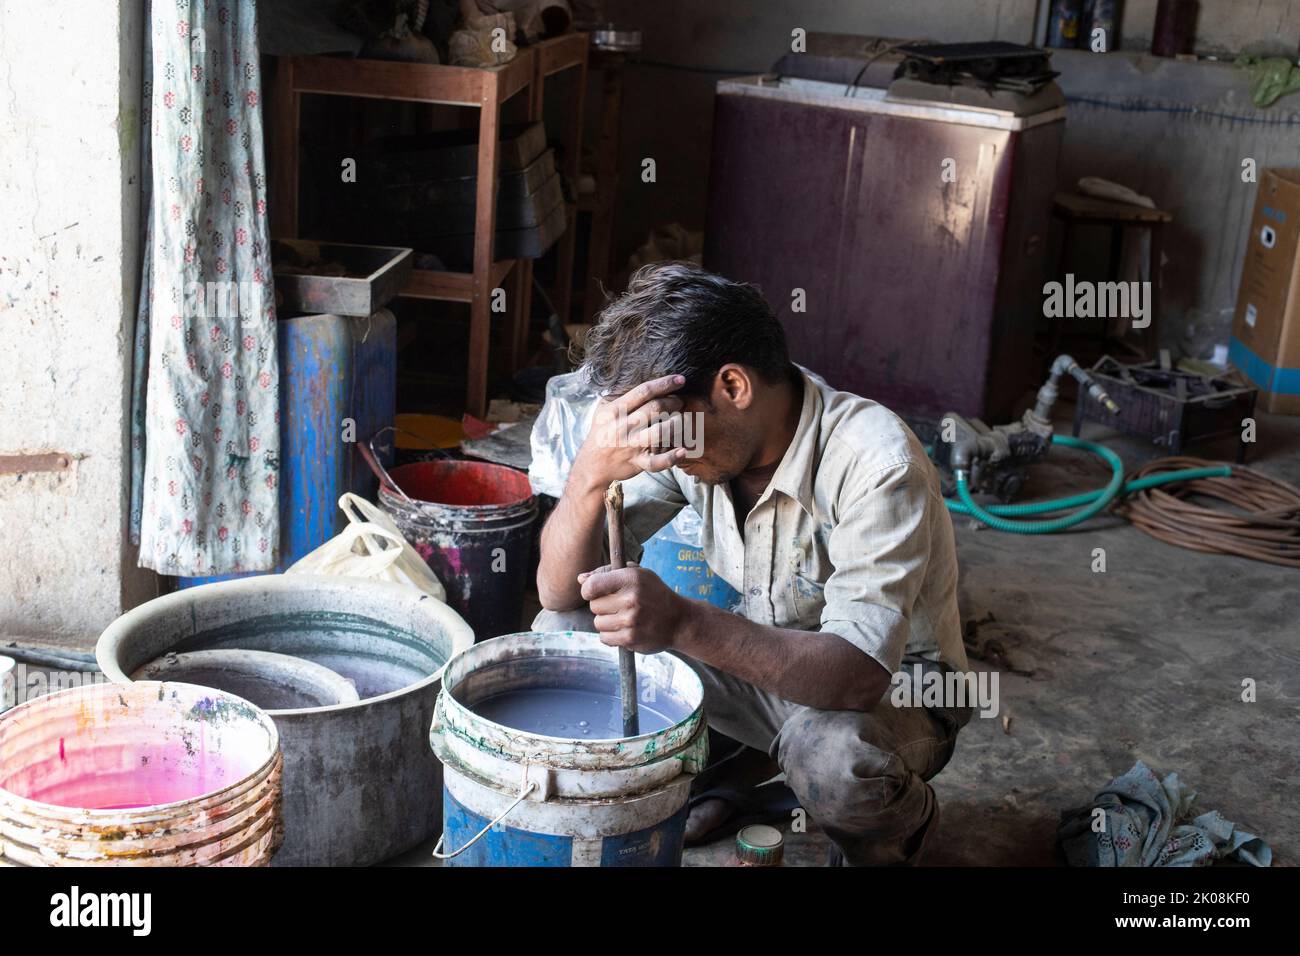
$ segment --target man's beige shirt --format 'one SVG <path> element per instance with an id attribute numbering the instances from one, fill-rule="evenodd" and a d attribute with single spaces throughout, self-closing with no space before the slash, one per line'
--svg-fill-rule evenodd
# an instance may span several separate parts
<path id="1" fill-rule="evenodd" d="M 938 659 L 959 670 L 967 670 L 956 597 L 957 565 L 952 524 L 942 499 L 938 474 L 912 431 L 885 406 L 833 388 L 803 372 L 804 398 L 797 432 L 769 485 L 747 517 L 742 537 L 728 485 L 705 485 L 678 469 L 643 474 L 624 485 L 629 558 L 639 557 L 641 545 L 688 504 L 703 517 L 702 550 L 711 570 L 741 592 L 742 604 L 734 610 L 762 625 L 835 633 L 866 653 L 892 674 L 899 670 L 904 653 Z"/>

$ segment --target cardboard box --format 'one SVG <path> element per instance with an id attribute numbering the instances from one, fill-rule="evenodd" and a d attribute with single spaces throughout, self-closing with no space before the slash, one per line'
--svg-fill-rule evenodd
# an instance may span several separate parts
<path id="1" fill-rule="evenodd" d="M 1300 256 L 1300 170 L 1272 168 L 1262 171 L 1243 267 L 1229 352 L 1230 359 L 1260 390 L 1258 407 L 1273 413 L 1300 415 Z"/>

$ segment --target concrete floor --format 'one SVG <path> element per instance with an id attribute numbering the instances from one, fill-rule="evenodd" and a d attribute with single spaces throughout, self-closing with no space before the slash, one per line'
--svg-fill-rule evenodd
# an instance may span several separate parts
<path id="1" fill-rule="evenodd" d="M 1098 789 L 1140 759 L 1160 773 L 1174 772 L 1199 794 L 1197 806 L 1223 815 L 1272 844 L 1275 865 L 1295 865 L 1300 858 L 1300 816 L 1294 811 L 1300 764 L 1300 571 L 1229 557 L 1200 554 L 1161 543 L 1118 518 L 1107 516 L 1088 521 L 1081 531 L 1041 536 L 1007 535 L 957 519 L 961 610 L 976 645 L 1005 654 L 1000 666 L 972 657 L 973 669 L 999 669 L 1001 714 L 1011 718 L 1006 732 L 1000 719 L 975 719 L 963 730 L 952 763 L 933 781 L 941 806 L 940 829 L 923 863 L 932 866 L 1060 865 L 1054 833 L 1062 810 L 1087 803 Z M 1300 419 L 1259 415 L 1259 438 L 1246 464 L 1300 485 Z M 1036 467 L 1023 500 L 1048 498 L 1101 486 L 1108 476 L 1104 465 L 1083 453 L 1065 452 Z M 1162 454 L 1156 448 L 1089 425 L 1082 435 L 1108 443 L 1132 467 Z M 810 833 L 787 836 L 787 863 L 823 865 L 826 839 Z M 686 865 L 726 864 L 733 854 L 729 840 L 686 852 Z M 1231 440 L 1185 449 L 1190 455 L 1231 460 L 1235 451 Z M 1242 679 L 1256 680 L 1257 703 L 1242 703 Z M 1092 572 L 1094 548 L 1105 548 L 1106 573 Z"/>
<path id="2" fill-rule="evenodd" d="M 997 720 L 974 720 L 963 730 L 954 759 L 934 783 L 943 809 L 941 831 L 927 863 L 958 865 L 1055 864 L 1055 830 L 1061 810 L 1087 803 L 1095 791 L 1140 759 L 1159 773 L 1174 772 L 1199 794 L 1198 807 L 1215 810 L 1272 844 L 1275 865 L 1294 865 L 1300 858 L 1300 817 L 1294 810 L 1300 779 L 1300 571 L 1239 558 L 1202 554 L 1160 543 L 1116 516 L 1090 520 L 1076 533 L 1022 537 L 973 528 L 968 518 L 957 521 L 962 619 L 979 621 L 976 640 L 1000 642 L 1017 674 L 1001 667 L 1002 712 L 1012 718 L 1008 734 Z M 1259 440 L 1249 453 L 1248 466 L 1300 485 L 1300 418 L 1259 415 Z M 1035 471 L 1028 496 L 1049 497 L 1102 484 L 1105 466 L 1081 453 L 1068 453 Z M 1152 447 L 1091 425 L 1082 434 L 1114 447 L 1131 467 L 1161 455 Z M 1232 460 L 1234 442 L 1190 448 L 1192 455 Z M 1241 701 L 1244 678 L 1257 682 L 1257 703 Z M 1105 548 L 1106 573 L 1091 571 L 1094 548 Z"/>

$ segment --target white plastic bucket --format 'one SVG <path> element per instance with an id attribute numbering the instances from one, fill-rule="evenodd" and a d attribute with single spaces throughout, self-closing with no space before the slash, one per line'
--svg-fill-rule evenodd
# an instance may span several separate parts
<path id="1" fill-rule="evenodd" d="M 0 714 L 4 712 L 13 706 L 16 701 L 16 691 L 14 671 L 17 662 L 11 657 L 0 655 Z"/>
<path id="2" fill-rule="evenodd" d="M 447 664 L 430 734 L 431 745 L 444 766 L 444 827 L 439 853 L 449 865 L 524 866 L 621 866 L 680 865 L 690 781 L 707 761 L 708 749 L 702 683 L 686 662 L 666 653 L 636 658 L 642 696 L 664 696 L 684 717 L 664 730 L 628 738 L 601 739 L 552 737 L 513 729 L 476 714 L 474 704 L 500 692 L 545 685 L 555 680 L 556 668 L 605 669 L 617 675 L 617 651 L 601 643 L 597 634 L 577 632 L 524 632 L 482 642 L 457 655 Z"/>

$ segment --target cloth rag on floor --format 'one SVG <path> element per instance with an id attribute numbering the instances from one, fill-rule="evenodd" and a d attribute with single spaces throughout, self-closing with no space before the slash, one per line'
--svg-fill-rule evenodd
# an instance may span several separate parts
<path id="1" fill-rule="evenodd" d="M 132 407 L 132 540 L 140 546 L 139 564 L 167 575 L 198 576 L 273 569 L 279 559 L 279 418 L 276 322 L 268 236 L 256 3 L 252 0 L 155 0 L 150 11 L 145 88 L 144 188 L 147 228 L 136 331 Z"/>
<path id="2" fill-rule="evenodd" d="M 1183 785 L 1174 772 L 1162 778 L 1140 761 L 1126 773 L 1111 781 L 1089 805 L 1063 812 L 1057 835 L 1070 866 L 1131 866 L 1164 867 L 1207 865 L 1224 858 L 1263 867 L 1271 866 L 1271 849 L 1262 839 L 1241 830 L 1215 810 L 1191 816 L 1196 793 Z M 1105 812 L 1104 829 L 1097 833 L 1093 828 L 1097 808 Z"/>

